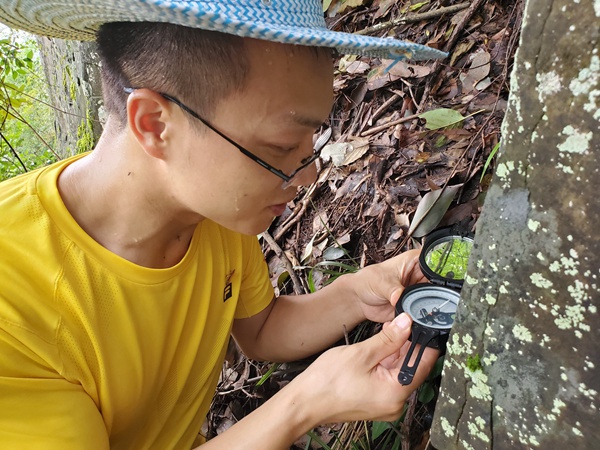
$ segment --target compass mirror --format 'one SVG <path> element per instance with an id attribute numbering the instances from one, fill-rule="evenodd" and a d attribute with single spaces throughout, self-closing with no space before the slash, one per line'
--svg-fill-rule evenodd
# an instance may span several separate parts
<path id="1" fill-rule="evenodd" d="M 429 238 L 422 253 L 421 266 L 426 276 L 430 279 L 441 279 L 458 282 L 462 283 L 466 275 L 467 267 L 470 254 L 473 247 L 473 240 L 471 236 L 463 236 L 447 233 L 447 231 L 442 235 L 435 236 L 435 233 Z"/>

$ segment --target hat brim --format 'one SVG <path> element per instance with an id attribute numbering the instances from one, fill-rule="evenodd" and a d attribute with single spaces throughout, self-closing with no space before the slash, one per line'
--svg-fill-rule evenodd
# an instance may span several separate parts
<path id="1" fill-rule="evenodd" d="M 282 43 L 335 48 L 339 53 L 364 55 L 390 59 L 403 59 L 422 60 L 446 58 L 446 53 L 423 45 L 391 38 L 382 38 L 332 31 L 323 26 L 301 26 L 274 24 L 259 18 L 253 21 L 243 20 L 218 12 L 188 7 L 185 2 L 157 2 L 153 3 L 140 2 L 134 5 L 124 2 L 70 1 L 49 1 L 31 1 L 27 8 L 17 1 L 10 5 L 0 4 L 0 20 L 9 26 L 47 37 L 86 41 L 95 39 L 96 32 L 103 23 L 112 22 L 166 22 L 191 27 Z"/>

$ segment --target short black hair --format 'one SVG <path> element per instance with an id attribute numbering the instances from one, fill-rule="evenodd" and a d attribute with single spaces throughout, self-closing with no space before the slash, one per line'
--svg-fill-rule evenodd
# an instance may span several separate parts
<path id="1" fill-rule="evenodd" d="M 125 126 L 127 118 L 126 107 L 127 95 L 123 88 L 146 88 L 177 97 L 204 117 L 211 118 L 218 102 L 233 93 L 242 91 L 250 70 L 250 64 L 245 50 L 243 37 L 166 23 L 142 22 L 114 22 L 102 25 L 97 34 L 97 46 L 100 59 L 104 102 L 108 114 L 116 118 L 120 126 Z"/>

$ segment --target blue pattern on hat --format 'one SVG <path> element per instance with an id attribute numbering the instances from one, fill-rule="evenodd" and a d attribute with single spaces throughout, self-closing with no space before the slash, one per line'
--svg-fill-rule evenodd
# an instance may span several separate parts
<path id="1" fill-rule="evenodd" d="M 0 4 L 0 21 L 14 28 L 20 28 L 37 34 L 68 39 L 93 40 L 97 29 L 103 22 L 134 21 L 167 22 L 192 27 L 278 42 L 311 46 L 322 46 L 334 48 L 340 52 L 392 59 L 410 58 L 415 60 L 443 58 L 447 56 L 444 52 L 421 45 L 391 38 L 380 38 L 332 31 L 327 29 L 323 14 L 321 2 L 317 0 L 211 0 L 202 1 L 180 0 L 72 0 L 68 2 L 61 0 L 12 0 L 6 4 Z"/>

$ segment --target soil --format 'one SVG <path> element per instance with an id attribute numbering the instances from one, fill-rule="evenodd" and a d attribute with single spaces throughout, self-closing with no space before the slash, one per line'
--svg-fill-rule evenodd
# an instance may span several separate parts
<path id="1" fill-rule="evenodd" d="M 339 55 L 335 63 L 335 102 L 329 122 L 334 134 L 323 154 L 332 158 L 319 164 L 319 180 L 312 186 L 301 190 L 284 215 L 275 221 L 262 240 L 276 292 L 284 294 L 308 292 L 318 288 L 341 272 L 357 269 L 422 245 L 421 235 L 443 226 L 453 226 L 462 231 L 474 232 L 494 167 L 494 158 L 501 136 L 500 128 L 506 110 L 513 59 L 519 38 L 524 1 L 491 1 L 473 0 L 468 3 L 441 0 L 421 3 L 399 0 L 331 0 L 326 14 L 329 27 L 339 31 L 358 32 L 413 41 L 449 52 L 449 58 L 438 62 L 393 62 L 374 58 Z M 202 434 L 210 437 L 223 431 L 264 402 L 307 366 L 311 361 L 280 365 L 253 362 L 245 358 L 232 342 L 224 365 L 221 380 Z M 418 449 L 431 448 L 428 437 L 440 376 L 431 380 L 431 394 L 420 393 L 411 400 L 401 421 L 378 437 L 370 424 L 337 424 L 319 428 L 298 440 L 293 449 L 322 448 Z M 379 324 L 365 323 L 346 336 L 349 342 L 361 341 L 379 330 Z M 420 203 L 430 205 L 434 195 L 442 198 L 424 215 L 416 210 Z M 447 109 L 461 114 L 458 120 L 447 119 Z M 382 31 L 372 28 L 388 22 L 396 22 Z M 443 127 L 434 129 L 440 119 Z"/>

